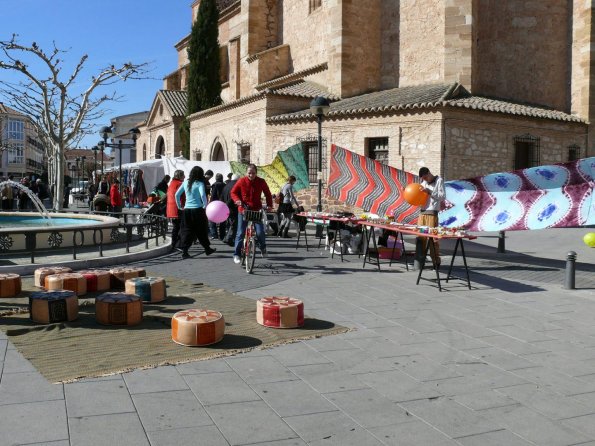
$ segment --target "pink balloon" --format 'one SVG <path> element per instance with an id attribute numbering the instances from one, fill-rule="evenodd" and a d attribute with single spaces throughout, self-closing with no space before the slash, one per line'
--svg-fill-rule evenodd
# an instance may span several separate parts
<path id="1" fill-rule="evenodd" d="M 206 214 L 209 221 L 216 223 L 221 223 L 228 219 L 229 213 L 229 208 L 224 202 L 220 201 L 213 201 L 207 205 L 206 210 Z"/>

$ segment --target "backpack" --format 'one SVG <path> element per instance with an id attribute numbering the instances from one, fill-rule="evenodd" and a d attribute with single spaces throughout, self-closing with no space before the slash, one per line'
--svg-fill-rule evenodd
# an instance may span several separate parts
<path id="1" fill-rule="evenodd" d="M 284 195 L 282 191 L 281 191 L 276 195 L 275 200 L 275 201 L 277 205 L 281 205 L 283 203 Z"/>

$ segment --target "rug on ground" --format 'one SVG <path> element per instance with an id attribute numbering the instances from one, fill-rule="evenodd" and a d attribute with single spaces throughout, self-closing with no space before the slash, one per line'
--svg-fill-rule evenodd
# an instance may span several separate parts
<path id="1" fill-rule="evenodd" d="M 256 300 L 233 294 L 227 291 L 172 278 L 166 278 L 168 299 L 157 304 L 144 304 L 144 321 L 140 325 L 132 327 L 102 326 L 95 322 L 94 294 L 90 294 L 79 300 L 79 318 L 73 322 L 44 325 L 32 323 L 27 312 L 28 295 L 35 290 L 31 279 L 24 279 L 22 297 L 0 301 L 0 327 L 23 356 L 30 361 L 45 378 L 52 382 L 67 382 L 85 378 L 124 372 L 139 368 L 146 368 L 229 355 L 257 348 L 269 347 L 299 340 L 345 332 L 347 328 L 325 321 L 306 317 L 304 327 L 297 329 L 275 329 L 263 327 L 256 322 Z M 220 311 L 225 316 L 225 336 L 221 342 L 207 347 L 182 347 L 171 340 L 171 318 L 176 311 L 191 308 L 206 308 Z"/>

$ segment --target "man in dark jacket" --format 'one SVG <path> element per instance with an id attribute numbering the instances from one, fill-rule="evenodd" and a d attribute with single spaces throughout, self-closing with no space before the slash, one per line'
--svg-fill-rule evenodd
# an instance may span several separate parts
<path id="1" fill-rule="evenodd" d="M 237 229 L 238 209 L 236 205 L 231 197 L 231 191 L 233 187 L 239 179 L 239 175 L 233 175 L 231 179 L 228 184 L 226 184 L 222 191 L 221 196 L 221 200 L 225 202 L 229 208 L 230 212 L 228 219 L 228 225 L 226 234 L 223 241 L 230 246 L 234 246 L 234 242 Z"/>

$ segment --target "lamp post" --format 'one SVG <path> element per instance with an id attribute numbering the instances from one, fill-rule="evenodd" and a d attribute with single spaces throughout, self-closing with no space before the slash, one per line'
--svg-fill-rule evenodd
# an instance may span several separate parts
<path id="1" fill-rule="evenodd" d="M 79 182 L 79 167 L 80 157 L 76 157 L 75 159 L 76 165 L 76 180 L 75 185 L 76 183 L 77 188 L 80 187 Z"/>
<path id="2" fill-rule="evenodd" d="M 104 158 L 105 144 L 103 140 L 100 140 L 97 145 L 99 149 L 101 152 L 101 177 L 103 177 L 104 173 Z"/>
<path id="3" fill-rule="evenodd" d="M 93 180 L 94 185 L 96 182 L 97 162 L 97 152 L 99 151 L 99 147 L 97 146 L 93 146 L 91 150 L 93 150 L 94 154 L 94 161 Z"/>
<path id="4" fill-rule="evenodd" d="M 140 132 L 137 128 L 130 129 L 128 133 L 132 135 L 133 143 L 124 143 L 120 139 L 117 144 L 115 143 L 108 143 L 107 141 L 110 136 L 112 136 L 112 127 L 105 126 L 100 129 L 100 134 L 103 139 L 101 147 L 105 148 L 106 147 L 115 148 L 119 150 L 119 179 L 120 183 L 121 191 L 123 190 L 122 177 L 122 149 L 127 148 L 131 149 L 135 147 L 137 138 Z M 103 173 L 103 167 L 102 169 L 102 175 Z M 103 154 L 103 148 L 102 151 Z"/>
<path id="5" fill-rule="evenodd" d="M 310 102 L 310 111 L 317 117 L 318 129 L 318 142 L 317 146 L 318 152 L 318 169 L 317 173 L 318 181 L 318 198 L 317 211 L 322 213 L 322 179 L 323 175 L 322 168 L 322 118 L 328 113 L 330 106 L 329 102 L 325 97 L 318 96 Z M 316 230 L 316 237 L 322 238 L 322 225 L 317 225 Z"/>
<path id="6" fill-rule="evenodd" d="M 81 159 L 81 170 L 82 174 L 81 177 L 81 181 L 84 181 L 85 179 L 85 166 L 86 156 L 82 156 Z"/>

